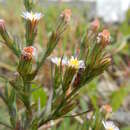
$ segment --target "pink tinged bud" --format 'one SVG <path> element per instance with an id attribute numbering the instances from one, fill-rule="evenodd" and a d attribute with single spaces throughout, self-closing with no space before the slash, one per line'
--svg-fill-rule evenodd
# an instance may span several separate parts
<path id="1" fill-rule="evenodd" d="M 110 105 L 106 104 L 107 105 L 103 105 L 101 109 L 103 110 L 101 111 L 105 111 L 107 113 L 111 113 L 112 111 L 112 107 Z"/>
<path id="2" fill-rule="evenodd" d="M 6 30 L 5 29 L 5 21 L 2 19 L 0 19 L 0 31 Z"/>
<path id="3" fill-rule="evenodd" d="M 36 56 L 36 48 L 35 48 L 32 46 L 27 46 L 29 47 L 24 47 L 22 51 L 22 59 L 25 60 L 32 60 L 34 58 L 35 60 Z"/>
<path id="4" fill-rule="evenodd" d="M 95 32 L 99 29 L 100 25 L 100 23 L 98 19 L 96 19 L 91 23 L 91 27 L 94 32 Z"/>
<path id="5" fill-rule="evenodd" d="M 103 46 L 104 47 L 109 44 L 110 40 L 110 32 L 106 29 L 104 29 L 100 34 L 99 32 L 98 38 L 98 42 L 101 42 Z"/>
<path id="6" fill-rule="evenodd" d="M 69 23 L 68 22 L 70 21 L 72 13 L 71 9 L 66 9 L 62 12 L 61 17 L 62 18 L 66 21 L 65 22 Z"/>

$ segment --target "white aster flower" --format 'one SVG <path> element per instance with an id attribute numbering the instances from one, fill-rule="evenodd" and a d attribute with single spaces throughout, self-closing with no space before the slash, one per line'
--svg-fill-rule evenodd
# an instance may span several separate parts
<path id="1" fill-rule="evenodd" d="M 58 66 L 62 65 L 66 65 L 67 63 L 67 58 L 54 57 L 52 59 L 51 57 L 51 62 L 57 65 Z"/>
<path id="2" fill-rule="evenodd" d="M 41 19 L 43 15 L 40 13 L 27 12 L 29 11 L 25 12 L 23 12 L 22 15 L 23 18 L 27 20 L 29 20 L 33 22 L 37 22 Z"/>
<path id="3" fill-rule="evenodd" d="M 77 57 L 73 57 L 73 55 L 70 60 L 68 62 L 68 66 L 74 68 L 78 69 L 83 68 L 85 68 L 85 64 L 83 60 L 78 60 Z"/>
<path id="4" fill-rule="evenodd" d="M 103 125 L 104 126 L 106 130 L 118 130 L 120 129 L 116 126 L 115 125 L 112 121 L 102 121 Z"/>

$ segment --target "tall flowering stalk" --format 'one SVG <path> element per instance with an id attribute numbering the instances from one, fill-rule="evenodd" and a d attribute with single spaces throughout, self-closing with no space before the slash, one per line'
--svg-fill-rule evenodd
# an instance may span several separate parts
<path id="1" fill-rule="evenodd" d="M 63 34 L 67 28 L 71 19 L 72 13 L 70 9 L 66 9 L 60 14 L 56 24 L 55 28 L 52 32 L 47 44 L 45 51 L 40 54 L 41 56 L 38 60 L 37 56 L 37 52 L 34 46 L 35 38 L 37 35 L 37 27 L 40 20 L 44 14 L 32 12 L 32 8 L 33 2 L 29 0 L 24 0 L 26 11 L 22 13 L 22 17 L 25 21 L 25 30 L 26 32 L 25 37 L 26 41 L 26 45 L 22 48 L 17 47 L 17 43 L 11 38 L 6 29 L 4 20 L 0 20 L 0 33 L 3 39 L 5 44 L 11 49 L 16 56 L 18 56 L 19 60 L 17 68 L 17 75 L 12 79 L 7 82 L 4 93 L 0 92 L 0 96 L 7 106 L 10 118 L 10 124 L 2 124 L 13 130 L 37 130 L 43 125 L 50 121 L 63 117 L 74 108 L 76 107 L 76 103 L 74 99 L 80 88 L 83 87 L 97 76 L 104 72 L 107 69 L 111 62 L 111 58 L 106 53 L 106 47 L 110 42 L 110 32 L 106 29 L 99 33 L 100 24 L 98 19 L 91 23 L 89 28 L 86 31 L 81 41 L 80 48 L 80 53 L 78 57 L 73 56 L 69 57 L 54 57 L 48 58 L 51 54 L 57 45 Z M 35 78 L 38 74 L 39 69 L 42 67 L 46 59 L 50 59 L 51 65 L 51 76 L 52 82 L 50 87 L 51 89 L 49 95 L 48 102 L 44 108 L 40 108 L 39 100 L 32 103 L 32 94 L 34 90 L 38 94 L 38 89 L 33 89 L 32 85 L 35 80 Z M 94 114 L 99 117 L 100 125 L 103 124 L 106 129 L 113 130 L 117 130 L 117 128 L 112 125 L 108 129 L 108 122 L 104 122 L 106 119 L 104 115 L 103 119 L 103 123 L 101 122 L 100 115 Z M 22 102 L 22 109 L 18 107 L 17 99 Z M 94 126 L 94 130 L 100 130 L 100 127 Z M 9 93 L 8 83 L 11 87 L 11 92 Z M 38 104 L 38 109 L 36 109 L 36 104 Z"/>

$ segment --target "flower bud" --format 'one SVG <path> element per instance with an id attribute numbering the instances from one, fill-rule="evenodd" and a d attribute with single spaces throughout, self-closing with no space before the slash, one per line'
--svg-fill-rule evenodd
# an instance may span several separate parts
<path id="1" fill-rule="evenodd" d="M 14 44 L 11 38 L 6 30 L 5 23 L 5 21 L 1 19 L 0 20 L 0 33 L 5 42 L 5 43 L 9 48 L 13 48 L 13 44 Z"/>
<path id="2" fill-rule="evenodd" d="M 110 32 L 106 29 L 104 29 L 100 34 L 99 32 L 98 38 L 99 39 L 97 39 L 99 43 L 101 43 L 103 47 L 104 47 L 109 44 L 110 40 Z"/>
<path id="3" fill-rule="evenodd" d="M 71 9 L 65 9 L 60 16 L 61 16 L 62 19 L 67 23 L 70 21 L 72 13 Z"/>
<path id="4" fill-rule="evenodd" d="M 99 29 L 100 25 L 100 23 L 98 19 L 95 19 L 91 24 L 91 28 L 93 32 L 95 32 Z"/>
<path id="5" fill-rule="evenodd" d="M 108 119 L 111 115 L 112 111 L 112 107 L 110 105 L 106 104 L 107 105 L 103 105 L 101 108 L 101 111 L 105 119 Z"/>
<path id="6" fill-rule="evenodd" d="M 26 61 L 32 60 L 34 58 L 35 60 L 36 56 L 36 48 L 35 48 L 32 46 L 27 46 L 29 47 L 25 47 L 23 48 L 21 58 Z"/>
<path id="7" fill-rule="evenodd" d="M 5 29 L 5 21 L 2 19 L 0 19 L 0 32 L 3 32 Z"/>
<path id="8" fill-rule="evenodd" d="M 30 46 L 26 47 L 24 47 L 22 51 L 21 57 L 19 62 L 18 71 L 22 76 L 25 76 L 31 73 L 32 71 L 32 67 L 33 59 L 35 59 L 36 55 L 36 49 L 34 47 Z"/>

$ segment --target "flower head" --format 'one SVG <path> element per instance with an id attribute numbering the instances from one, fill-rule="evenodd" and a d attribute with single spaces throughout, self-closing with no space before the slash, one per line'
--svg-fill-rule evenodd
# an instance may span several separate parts
<path id="1" fill-rule="evenodd" d="M 104 29 L 100 34 L 99 32 L 98 38 L 98 42 L 101 42 L 103 45 L 104 48 L 110 41 L 110 32 L 106 29 Z"/>
<path id="2" fill-rule="evenodd" d="M 91 23 L 91 27 L 94 32 L 98 30 L 100 26 L 100 23 L 98 19 L 96 19 Z"/>
<path id="3" fill-rule="evenodd" d="M 112 121 L 102 121 L 103 125 L 104 126 L 106 130 L 118 130 L 120 129 L 116 126 L 115 125 Z"/>
<path id="4" fill-rule="evenodd" d="M 22 51 L 22 59 L 26 60 L 30 60 L 34 57 L 36 57 L 36 48 L 35 48 L 32 46 L 27 46 L 29 47 L 24 47 Z"/>
<path id="5" fill-rule="evenodd" d="M 68 23 L 70 20 L 72 13 L 71 9 L 65 9 L 60 16 L 61 16 L 61 19 L 62 17 L 65 21 L 66 22 Z"/>
<path id="6" fill-rule="evenodd" d="M 0 19 L 0 30 L 3 30 L 1 31 L 5 30 L 5 21 L 2 19 Z"/>
<path id="7" fill-rule="evenodd" d="M 66 65 L 67 63 L 67 58 L 53 57 L 55 58 L 51 58 L 51 62 L 57 65 L 58 66 L 62 65 Z"/>
<path id="8" fill-rule="evenodd" d="M 85 64 L 83 60 L 79 60 L 76 58 L 72 56 L 70 60 L 68 62 L 68 66 L 76 69 L 85 68 Z"/>
<path id="9" fill-rule="evenodd" d="M 27 12 L 23 12 L 22 15 L 23 18 L 30 21 L 34 24 L 37 24 L 42 17 L 43 15 L 40 13 Z"/>

